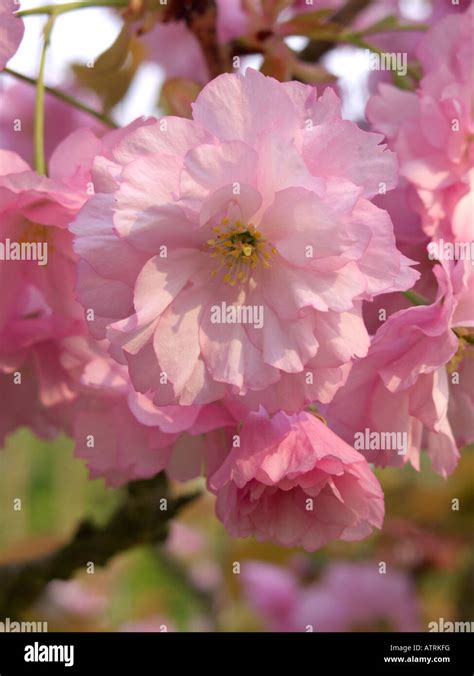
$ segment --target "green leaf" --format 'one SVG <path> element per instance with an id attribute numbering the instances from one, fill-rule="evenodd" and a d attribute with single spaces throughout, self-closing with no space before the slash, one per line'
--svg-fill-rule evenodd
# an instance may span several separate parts
<path id="1" fill-rule="evenodd" d="M 132 35 L 129 26 L 124 26 L 113 44 L 103 53 L 99 57 L 91 68 L 82 64 L 73 64 L 71 68 L 79 84 L 93 91 L 101 98 L 104 110 L 107 112 L 123 99 L 144 56 L 143 45 Z"/>
<path id="2" fill-rule="evenodd" d="M 172 78 L 167 80 L 163 85 L 160 94 L 159 104 L 166 114 L 175 115 L 188 118 L 192 118 L 192 111 L 191 104 L 194 102 L 202 88 L 201 84 L 186 78 Z"/>

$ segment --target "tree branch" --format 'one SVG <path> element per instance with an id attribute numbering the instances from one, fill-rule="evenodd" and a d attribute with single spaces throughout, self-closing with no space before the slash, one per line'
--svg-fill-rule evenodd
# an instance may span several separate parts
<path id="1" fill-rule="evenodd" d="M 170 0 L 168 7 L 164 13 L 163 21 L 184 20 L 200 44 L 209 72 L 211 79 L 230 70 L 228 54 L 223 46 L 219 44 L 217 33 L 217 8 L 215 0 Z"/>
<path id="2" fill-rule="evenodd" d="M 51 39 L 51 34 L 54 26 L 55 16 L 53 13 L 48 19 L 43 30 L 43 47 L 41 53 L 40 63 L 36 86 L 36 91 L 34 121 L 34 142 L 35 168 L 38 174 L 42 175 L 46 175 L 46 162 L 45 157 L 44 144 L 45 92 L 44 73 L 45 75 L 46 55 Z"/>
<path id="3" fill-rule="evenodd" d="M 348 0 L 348 2 L 329 19 L 331 23 L 338 24 L 343 28 L 349 26 L 359 14 L 371 4 L 371 0 Z M 332 41 L 313 40 L 305 47 L 299 55 L 300 59 L 307 62 L 317 62 L 326 53 L 339 43 Z"/>
<path id="4" fill-rule="evenodd" d="M 22 17 L 41 14 L 52 14 L 56 15 L 76 10 L 100 7 L 123 7 L 128 4 L 128 0 L 80 0 L 76 2 L 70 2 L 63 4 L 56 4 L 48 5 L 17 11 L 16 16 Z"/>
<path id="5" fill-rule="evenodd" d="M 117 125 L 109 118 L 104 114 L 97 111 L 91 108 L 77 99 L 61 91 L 45 85 L 45 92 L 94 117 L 106 125 L 112 128 L 117 128 Z M 36 86 L 36 79 L 30 77 L 22 74 L 9 68 L 4 68 L 2 72 L 31 85 Z"/>
<path id="6" fill-rule="evenodd" d="M 0 567 L 0 618 L 15 618 L 38 598 L 48 583 L 54 579 L 69 580 L 77 569 L 86 567 L 90 561 L 95 565 L 103 566 L 117 554 L 136 546 L 163 542 L 167 537 L 168 523 L 183 507 L 195 499 L 198 494 L 193 494 L 173 499 L 169 497 L 167 482 L 162 473 L 153 479 L 130 483 L 126 500 L 117 509 L 105 525 L 99 526 L 88 520 L 81 522 L 72 539 L 56 551 L 43 557 L 29 561 L 11 564 Z M 167 509 L 163 511 L 163 499 L 167 500 Z"/>

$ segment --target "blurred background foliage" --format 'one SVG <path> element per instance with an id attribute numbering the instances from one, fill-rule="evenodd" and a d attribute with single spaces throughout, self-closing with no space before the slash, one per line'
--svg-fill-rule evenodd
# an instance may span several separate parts
<path id="1" fill-rule="evenodd" d="M 116 557 L 105 569 L 95 568 L 94 574 L 77 570 L 75 585 L 48 591 L 21 619 L 48 622 L 48 630 L 103 631 L 130 629 L 154 631 L 265 630 L 265 626 L 244 597 L 236 563 L 257 560 L 298 569 L 306 582 L 314 582 L 330 562 L 356 560 L 386 561 L 386 565 L 406 572 L 414 582 L 422 613 L 420 629 L 426 630 L 429 621 L 440 618 L 472 621 L 474 617 L 474 457 L 473 448 L 464 449 L 461 461 L 454 475 L 445 480 L 434 474 L 426 462 L 418 473 L 410 467 L 376 470 L 386 495 L 386 518 L 383 531 L 360 543 L 337 542 L 312 555 L 252 540 L 233 540 L 213 515 L 213 498 L 206 493 L 184 510 L 172 526 L 167 545 L 160 547 L 140 547 Z M 122 498 L 121 491 L 106 489 L 100 480 L 90 481 L 83 463 L 72 456 L 72 442 L 64 437 L 49 443 L 39 440 L 25 429 L 10 437 L 7 447 L 0 455 L 0 564 L 40 556 L 68 540 L 81 518 L 90 517 L 99 523 L 106 520 Z M 197 487 L 193 485 L 174 489 L 182 491 Z"/>

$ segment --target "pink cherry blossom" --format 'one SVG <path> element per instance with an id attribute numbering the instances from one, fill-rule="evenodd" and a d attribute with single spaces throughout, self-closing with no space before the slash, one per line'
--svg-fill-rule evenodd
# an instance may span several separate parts
<path id="1" fill-rule="evenodd" d="M 65 366 L 64 359 L 74 362 L 75 353 L 84 351 L 83 338 L 87 333 L 83 309 L 76 300 L 74 290 L 77 258 L 72 249 L 72 237 L 67 227 L 87 199 L 91 182 L 90 170 L 94 154 L 100 148 L 103 153 L 122 132 L 112 132 L 101 141 L 89 130 L 80 130 L 67 138 L 54 152 L 49 163 L 50 177 L 40 176 L 15 153 L 0 149 L 0 287 L 9 291 L 0 295 L 0 386 L 5 403 L 0 414 L 0 442 L 19 426 L 30 425 L 40 436 L 51 437 L 70 423 L 70 405 L 77 396 L 73 366 Z M 83 366 L 90 355 L 79 360 Z"/>
<path id="2" fill-rule="evenodd" d="M 209 488 L 217 494 L 216 513 L 233 537 L 255 536 L 262 541 L 270 540 L 285 546 L 301 546 L 308 551 L 313 551 L 336 539 L 357 540 L 367 537 L 374 528 L 381 528 L 384 514 L 383 494 L 379 484 L 363 457 L 335 435 L 327 426 L 312 414 L 304 412 L 294 416 L 278 413 L 272 418 L 262 409 L 257 413 L 251 413 L 244 422 L 240 435 L 240 445 L 235 445 L 219 469 L 209 477 Z"/>
<path id="3" fill-rule="evenodd" d="M 423 26 L 432 25 L 446 15 L 458 15 L 470 5 L 471 0 L 456 0 L 455 4 L 450 0 L 428 0 L 424 4 L 408 3 L 403 0 L 377 0 L 377 2 L 371 2 L 366 9 L 357 16 L 354 25 L 358 30 L 365 29 L 390 16 L 395 16 L 401 25 L 410 25 L 415 27 L 418 22 Z M 371 33 L 371 43 L 385 53 L 406 54 L 409 64 L 416 62 L 418 45 L 425 34 L 426 28 L 420 30 L 396 31 L 389 31 L 385 30 L 380 33 Z M 381 70 L 376 70 L 370 73 L 369 85 L 370 91 L 375 91 L 378 84 L 382 82 L 393 84 L 393 71 Z M 417 14 L 416 9 L 423 9 L 423 14 Z"/>
<path id="4" fill-rule="evenodd" d="M 375 204 L 389 213 L 393 223 L 397 248 L 406 256 L 412 260 L 417 261 L 417 270 L 421 275 L 412 289 L 426 298 L 435 298 L 437 289 L 437 282 L 431 270 L 433 264 L 429 257 L 428 246 L 431 240 L 423 231 L 421 224 L 421 219 L 414 206 L 419 203 L 414 187 L 402 179 L 396 189 L 384 195 L 377 196 L 374 200 Z M 373 335 L 385 319 L 396 311 L 410 307 L 411 303 L 402 293 L 391 293 L 378 296 L 374 301 L 364 303 L 363 312 L 364 320 L 369 333 Z"/>
<path id="5" fill-rule="evenodd" d="M 269 631 L 317 632 L 334 631 L 339 632 L 361 630 L 372 631 L 389 626 L 390 631 L 417 631 L 420 627 L 420 611 L 415 590 L 408 576 L 401 571 L 389 569 L 381 575 L 377 562 L 364 561 L 358 562 L 334 562 L 329 564 L 318 581 L 306 586 L 300 583 L 292 571 L 275 565 L 256 561 L 249 561 L 242 566 L 242 580 L 244 594 L 250 606 L 256 609 Z"/>
<path id="6" fill-rule="evenodd" d="M 72 434 L 76 442 L 75 454 L 86 461 L 91 478 L 104 478 L 108 486 L 117 487 L 129 481 L 153 477 L 165 468 L 171 477 L 181 480 L 186 480 L 200 475 L 206 460 L 206 444 L 202 435 L 235 423 L 234 419 L 223 405 L 217 404 L 183 407 L 156 407 L 147 397 L 136 392 L 131 386 L 126 369 L 103 354 L 102 347 L 95 344 L 91 350 L 97 354 L 84 366 L 80 379 L 79 396 L 75 404 L 74 427 Z"/>
<path id="7" fill-rule="evenodd" d="M 80 189 L 73 189 L 59 180 L 38 175 L 15 153 L 8 151 L 0 151 L 0 205 L 2 256 L 0 263 L 0 273 L 3 285 L 11 291 L 5 294 L 0 309 L 0 328 L 11 312 L 16 312 L 18 298 L 26 287 L 33 287 L 40 293 L 52 312 L 65 319 L 77 319 L 83 316 L 74 298 L 75 257 L 72 250 L 72 237 L 67 227 L 87 198 L 86 186 L 81 184 Z M 27 252 L 18 260 L 15 251 L 21 255 L 21 245 L 29 247 L 30 259 L 26 259 Z M 36 258 L 32 257 L 36 246 Z"/>
<path id="8" fill-rule="evenodd" d="M 33 141 L 35 98 L 35 88 L 30 85 L 19 82 L 7 87 L 2 93 L 0 100 L 0 145 L 2 149 L 16 152 L 28 163 L 33 162 Z M 107 130 L 103 124 L 90 115 L 76 109 L 69 104 L 46 93 L 45 100 L 45 155 L 48 162 L 59 143 L 76 130 L 80 128 L 90 129 L 94 133 L 100 137 Z M 21 120 L 21 130 L 16 129 L 17 120 Z M 92 106 L 96 101 L 90 100 Z"/>
<path id="9" fill-rule="evenodd" d="M 266 627 L 269 631 L 294 631 L 292 617 L 300 595 L 300 588 L 295 575 L 289 567 L 284 567 L 261 561 L 245 561 L 242 566 L 241 575 L 243 593 L 249 604 L 264 620 Z"/>
<path id="10" fill-rule="evenodd" d="M 155 475 L 165 467 L 169 459 L 172 445 L 178 437 L 177 433 L 172 434 L 164 433 L 157 427 L 148 427 L 141 424 L 132 414 L 127 403 L 127 378 L 122 376 L 118 367 L 110 368 L 105 360 L 103 364 L 93 361 L 86 368 L 84 379 L 89 388 L 79 400 L 74 421 L 73 435 L 76 441 L 75 455 L 86 461 L 91 479 L 104 478 L 108 486 L 117 487 L 128 481 L 147 478 Z M 94 382 L 93 378 L 98 379 L 98 384 Z"/>
<path id="11" fill-rule="evenodd" d="M 368 432 L 406 434 L 406 445 L 387 449 L 364 448 L 364 454 L 368 460 L 382 466 L 403 464 L 408 461 L 419 470 L 421 448 L 427 448 L 434 469 L 444 477 L 453 472 L 460 457 L 450 422 L 448 405 L 451 391 L 453 399 L 451 407 L 462 431 L 458 440 L 467 443 L 474 438 L 472 419 L 473 409 L 472 383 L 469 378 L 473 349 L 470 339 L 474 318 L 474 307 L 472 292 L 473 281 L 470 262 L 460 261 L 453 265 L 436 265 L 434 271 L 438 284 L 437 298 L 432 304 L 413 307 L 395 313 L 379 328 L 372 342 L 368 355 L 354 366 L 345 386 L 324 411 L 336 432 L 349 443 L 354 443 L 356 434 Z M 452 378 L 453 371 L 458 372 L 458 377 Z"/>
<path id="12" fill-rule="evenodd" d="M 62 322 L 48 314 L 47 306 L 41 305 L 38 298 L 35 303 L 31 297 L 28 312 L 22 301 L 20 305 L 26 312 L 11 318 L 6 328 L 0 335 L 0 396 L 3 403 L 0 412 L 0 446 L 4 445 L 6 436 L 23 426 L 30 427 L 38 436 L 48 439 L 54 438 L 61 431 L 70 433 L 74 409 L 73 404 L 77 396 L 74 368 L 83 362 L 86 349 L 86 339 L 80 336 L 80 329 L 69 322 Z"/>
<path id="13" fill-rule="evenodd" d="M 0 300 L 0 367 L 5 398 L 4 417 L 9 420 L 9 432 L 21 425 L 29 424 L 40 436 L 51 436 L 70 422 L 69 404 L 76 398 L 74 371 L 75 362 L 86 349 L 84 337 L 87 333 L 82 307 L 75 301 L 74 288 L 76 258 L 72 249 L 72 238 L 66 226 L 87 198 L 86 182 L 78 174 L 73 178 L 77 167 L 71 145 L 67 143 L 65 147 L 69 159 L 68 173 L 61 174 L 62 151 L 58 149 L 51 159 L 51 178 L 39 176 L 14 152 L 0 151 L 2 173 L 0 177 L 0 210 L 2 214 L 0 277 L 2 288 L 9 289 Z M 43 247 L 41 258 L 27 252 L 20 260 L 12 257 L 11 244 Z M 84 361 L 83 354 L 78 361 Z"/>
<path id="14" fill-rule="evenodd" d="M 68 616 L 78 618 L 88 618 L 100 616 L 106 608 L 107 603 L 107 599 L 105 595 L 97 589 L 92 588 L 76 580 L 54 580 L 48 584 L 41 602 L 41 608 L 50 618 L 55 619 L 62 616 Z"/>
<path id="15" fill-rule="evenodd" d="M 389 569 L 384 574 L 380 572 L 378 562 L 367 562 L 334 562 L 326 569 L 318 583 L 305 590 L 306 594 L 301 594 L 300 601 L 293 616 L 294 627 L 303 632 L 310 625 L 314 631 L 327 631 L 382 630 L 388 625 L 392 631 L 416 631 L 420 629 L 420 612 L 414 589 L 410 580 L 403 572 Z"/>
<path id="16" fill-rule="evenodd" d="M 19 4 L 12 0 L 0 0 L 0 70 L 4 69 L 9 60 L 13 57 L 17 50 L 23 37 L 24 31 L 24 25 L 22 19 L 13 14 L 20 9 Z"/>
<path id="17" fill-rule="evenodd" d="M 7 437 L 21 427 L 28 427 L 38 436 L 45 439 L 52 439 L 60 432 L 63 426 L 63 422 L 55 408 L 46 407 L 40 399 L 40 395 L 43 391 L 35 372 L 38 366 L 37 354 L 40 359 L 42 350 L 54 349 L 55 342 L 40 345 L 38 351 L 33 351 L 30 357 L 21 362 L 14 364 L 8 364 L 2 359 L 0 366 L 0 397 L 2 404 L 0 411 L 0 448 L 4 446 Z"/>
<path id="18" fill-rule="evenodd" d="M 94 336 L 109 338 L 113 357 L 128 365 L 134 387 L 141 392 L 152 392 L 156 405 L 202 404 L 217 400 L 227 393 L 262 397 L 270 409 L 300 410 L 308 400 L 329 401 L 345 380 L 353 358 L 365 355 L 370 341 L 361 316 L 361 303 L 380 294 L 411 287 L 418 275 L 395 247 L 392 224 L 387 214 L 369 202 L 382 185 L 389 190 L 396 183 L 395 157 L 378 144 L 381 138 L 341 119 L 339 100 L 329 87 L 318 100 L 315 89 L 298 83 L 281 83 L 248 69 L 245 75 L 222 75 L 207 85 L 194 105 L 194 121 L 165 117 L 129 133 L 111 152 L 111 161 L 96 161 L 93 173 L 97 195 L 90 199 L 73 225 L 76 252 L 80 257 L 78 295 L 84 306 L 95 310 Z"/>
<path id="19" fill-rule="evenodd" d="M 17 154 L 7 151 L 0 151 L 0 286 L 9 292 L 2 293 L 0 301 L 0 378 L 3 405 L 0 417 L 0 440 L 20 426 L 28 425 L 41 436 L 52 437 L 65 425 L 63 405 L 67 405 L 74 397 L 69 377 L 60 360 L 64 343 L 71 336 L 86 333 L 82 310 L 74 297 L 75 257 L 72 250 L 72 238 L 66 227 L 87 197 L 85 190 L 80 194 L 55 179 L 38 176 Z M 17 260 L 18 247 L 28 246 L 21 259 Z"/>
<path id="20" fill-rule="evenodd" d="M 472 225 L 474 173 L 472 167 L 474 159 L 472 137 L 474 131 L 472 112 L 473 83 L 471 69 L 473 58 L 472 27 L 474 10 L 471 6 L 465 13 L 446 17 L 431 28 L 420 42 L 417 53 L 425 73 L 416 92 L 404 91 L 389 85 L 380 85 L 378 94 L 369 101 L 367 112 L 369 119 L 376 129 L 386 135 L 391 147 L 399 156 L 401 174 L 415 187 L 419 198 L 419 210 L 425 232 L 431 237 L 463 241 L 470 241 L 473 237 Z"/>

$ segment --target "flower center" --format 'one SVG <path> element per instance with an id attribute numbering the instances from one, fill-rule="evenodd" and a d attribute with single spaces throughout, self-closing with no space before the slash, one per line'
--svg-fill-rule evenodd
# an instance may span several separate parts
<path id="1" fill-rule="evenodd" d="M 221 269 L 225 271 L 223 281 L 234 287 L 237 283 L 243 284 L 249 280 L 253 271 L 260 264 L 265 268 L 270 268 L 270 261 L 277 253 L 276 249 L 267 242 L 253 224 L 244 225 L 238 220 L 232 226 L 226 217 L 219 226 L 214 227 L 215 238 L 208 240 L 207 244 L 211 250 L 211 257 L 218 259 L 218 264 L 211 273 L 214 278 Z"/>
<path id="2" fill-rule="evenodd" d="M 48 250 L 53 253 L 54 247 L 52 240 L 52 231 L 50 226 L 35 223 L 27 220 L 26 223 L 22 230 L 20 237 L 18 239 L 19 244 L 29 244 L 33 243 L 40 244 L 47 244 Z"/>

